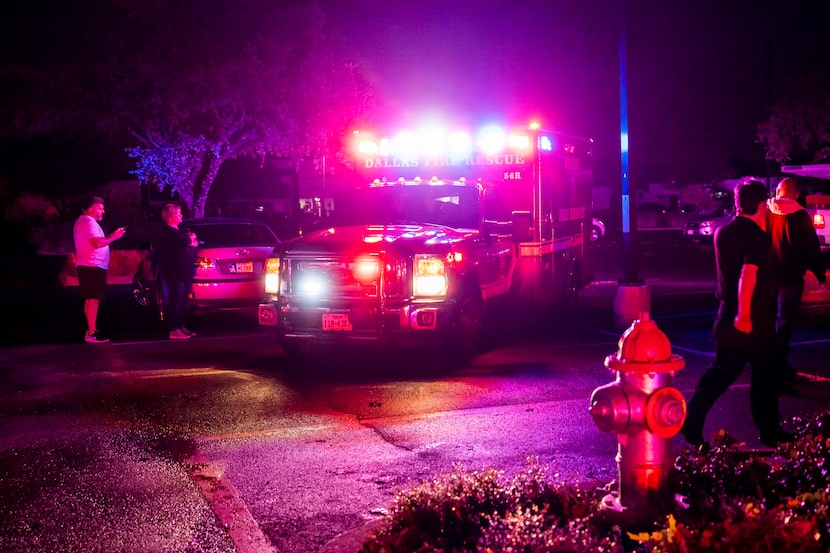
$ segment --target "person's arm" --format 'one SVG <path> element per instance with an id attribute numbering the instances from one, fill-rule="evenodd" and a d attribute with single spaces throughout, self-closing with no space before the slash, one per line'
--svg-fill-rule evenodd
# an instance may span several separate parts
<path id="1" fill-rule="evenodd" d="M 94 248 L 102 248 L 119 239 L 123 236 L 126 230 L 126 227 L 120 227 L 111 233 L 107 236 L 103 237 L 95 236 L 90 237 L 90 242 Z"/>
<path id="2" fill-rule="evenodd" d="M 758 266 L 752 264 L 744 263 L 742 266 L 738 286 L 738 313 L 734 321 L 735 328 L 741 332 L 748 333 L 752 332 L 751 310 L 752 298 L 756 287 L 757 279 Z"/>

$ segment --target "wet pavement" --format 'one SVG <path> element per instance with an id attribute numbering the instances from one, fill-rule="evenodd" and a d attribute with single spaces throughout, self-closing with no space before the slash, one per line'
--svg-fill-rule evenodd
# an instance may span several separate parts
<path id="1" fill-rule="evenodd" d="M 468 364 L 449 366 L 402 358 L 371 364 L 341 356 L 317 367 L 286 363 L 281 350 L 247 313 L 217 313 L 193 320 L 199 337 L 183 343 L 170 343 L 158 321 L 131 301 L 129 285 L 111 285 L 101 320 L 114 342 L 100 346 L 81 343 L 83 328 L 78 291 L 40 283 L 3 290 L 4 340 L 0 358 L 0 551 L 271 551 L 344 553 L 356 550 L 390 507 L 396 492 L 450 470 L 457 462 L 470 469 L 492 466 L 507 471 L 521 470 L 531 454 L 564 478 L 606 484 L 616 475 L 614 436 L 599 431 L 586 413 L 591 390 L 614 379 L 601 362 L 616 349 L 622 330 L 614 325 L 613 302 L 618 290 L 619 247 L 600 244 L 596 282 L 581 292 L 578 310 L 516 329 L 504 324 L 504 338 Z M 710 250 L 663 247 L 644 251 L 642 272 L 651 289 L 651 314 L 686 363 L 674 383 L 687 398 L 712 358 L 711 326 L 715 308 Z M 796 396 L 782 397 L 782 413 L 791 418 L 830 403 L 830 343 L 827 320 L 817 316 L 796 329 L 792 362 L 815 379 Z M 749 417 L 746 373 L 713 410 L 706 432 L 726 428 L 752 445 L 757 439 Z"/>

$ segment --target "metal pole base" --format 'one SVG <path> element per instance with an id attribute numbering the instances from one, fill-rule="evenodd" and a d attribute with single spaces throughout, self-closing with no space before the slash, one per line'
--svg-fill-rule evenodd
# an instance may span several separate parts
<path id="1" fill-rule="evenodd" d="M 616 328 L 620 330 L 624 330 L 635 320 L 641 319 L 641 313 L 650 313 L 651 308 L 650 297 L 650 287 L 646 284 L 631 285 L 621 284 L 617 290 L 614 300 L 614 323 Z"/>

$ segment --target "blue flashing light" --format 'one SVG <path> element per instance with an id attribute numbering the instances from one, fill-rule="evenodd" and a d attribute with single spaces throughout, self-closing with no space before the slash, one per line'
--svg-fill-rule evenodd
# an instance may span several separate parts
<path id="1" fill-rule="evenodd" d="M 507 137 L 505 131 L 501 127 L 493 126 L 489 126 L 481 130 L 478 138 L 479 146 L 483 153 L 488 154 L 494 154 L 503 150 L 505 146 Z"/>

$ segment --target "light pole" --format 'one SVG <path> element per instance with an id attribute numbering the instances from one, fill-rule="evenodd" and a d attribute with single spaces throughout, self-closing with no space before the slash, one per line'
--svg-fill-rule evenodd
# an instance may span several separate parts
<path id="1" fill-rule="evenodd" d="M 650 312 L 650 290 L 647 284 L 639 277 L 637 261 L 636 194 L 634 194 L 635 202 L 631 201 L 629 174 L 629 137 L 628 128 L 626 47 L 629 12 L 628 0 L 619 0 L 620 13 L 619 44 L 620 99 L 620 131 L 621 177 L 622 238 L 623 246 L 623 274 L 614 301 L 614 315 L 615 325 L 619 328 L 625 328 L 633 321 L 639 319 L 641 314 Z"/>

